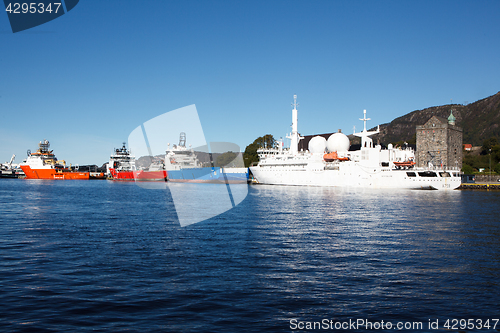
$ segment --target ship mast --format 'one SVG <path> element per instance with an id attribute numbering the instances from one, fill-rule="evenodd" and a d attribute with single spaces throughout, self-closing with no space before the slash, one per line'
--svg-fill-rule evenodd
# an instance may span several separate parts
<path id="1" fill-rule="evenodd" d="M 366 118 L 366 110 L 363 110 L 364 117 L 358 119 L 364 122 L 364 128 L 362 132 L 358 133 L 354 133 L 352 134 L 361 138 L 361 148 L 362 150 L 366 148 L 373 148 L 373 142 L 371 138 L 368 137 L 375 134 L 376 134 L 380 132 L 380 130 L 379 126 L 377 126 L 377 130 L 375 131 L 368 132 L 366 128 L 366 121 L 371 120 L 370 118 Z"/>
<path id="2" fill-rule="evenodd" d="M 298 113 L 297 108 L 299 104 L 297 102 L 297 95 L 294 95 L 294 101 L 292 104 L 293 108 L 292 113 L 292 131 L 290 135 L 286 137 L 290 139 L 291 139 L 290 150 L 291 154 L 293 155 L 297 154 L 298 150 L 298 144 L 300 140 L 301 139 L 302 139 L 298 133 Z"/>
<path id="3" fill-rule="evenodd" d="M 366 118 L 366 110 L 367 109 L 363 110 L 364 118 L 359 118 L 359 120 L 364 121 L 364 128 L 363 132 L 366 132 L 367 131 L 366 127 L 366 123 L 368 120 L 372 120 L 370 118 Z"/>

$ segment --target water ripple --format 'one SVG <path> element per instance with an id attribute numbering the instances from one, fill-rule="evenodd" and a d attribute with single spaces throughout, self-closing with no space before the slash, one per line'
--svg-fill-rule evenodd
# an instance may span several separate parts
<path id="1" fill-rule="evenodd" d="M 374 320 L 406 320 L 427 322 L 431 318 L 486 318 L 497 315 L 500 271 L 499 217 L 498 192 L 381 191 L 320 188 L 256 186 L 250 188 L 248 197 L 234 209 L 209 220 L 182 228 L 178 224 L 173 204 L 168 192 L 143 189 L 130 183 L 66 181 L 54 182 L 2 180 L 0 184 L 1 217 L 0 264 L 0 321 L 3 331 L 30 332 L 120 331 L 137 332 L 241 332 L 289 332 L 291 318 L 311 321 L 326 318 L 340 321 L 368 317 Z"/>

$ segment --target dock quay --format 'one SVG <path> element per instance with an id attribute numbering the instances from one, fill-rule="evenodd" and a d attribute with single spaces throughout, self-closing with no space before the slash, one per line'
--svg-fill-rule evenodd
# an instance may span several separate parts
<path id="1" fill-rule="evenodd" d="M 462 183 L 458 189 L 461 190 L 500 190 L 500 183 L 484 183 L 480 184 L 472 183 Z"/>

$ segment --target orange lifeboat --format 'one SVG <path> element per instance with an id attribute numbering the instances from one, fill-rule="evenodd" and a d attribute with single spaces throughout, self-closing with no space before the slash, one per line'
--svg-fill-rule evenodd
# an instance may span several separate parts
<path id="1" fill-rule="evenodd" d="M 398 168 L 412 168 L 416 163 L 412 160 L 407 160 L 409 161 L 399 162 L 393 162 L 397 169 Z"/>
<path id="2" fill-rule="evenodd" d="M 338 160 L 341 161 L 347 161 L 350 159 L 347 157 L 339 157 L 337 153 L 338 152 L 331 152 L 324 155 L 324 159 L 326 162 L 330 162 Z"/>

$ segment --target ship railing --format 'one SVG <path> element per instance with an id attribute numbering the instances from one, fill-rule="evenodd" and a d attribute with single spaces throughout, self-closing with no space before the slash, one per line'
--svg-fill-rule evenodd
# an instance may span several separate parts
<path id="1" fill-rule="evenodd" d="M 443 170 L 458 171 L 462 170 L 458 167 L 449 167 L 444 165 L 442 166 L 435 166 L 429 167 L 429 166 L 421 168 L 421 169 L 428 170 L 436 171 Z"/>

